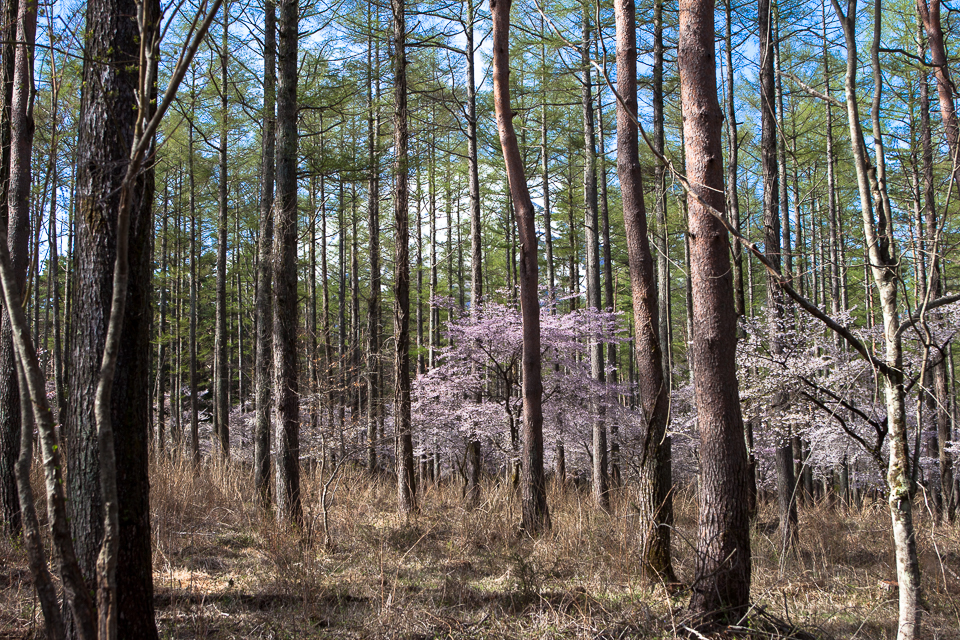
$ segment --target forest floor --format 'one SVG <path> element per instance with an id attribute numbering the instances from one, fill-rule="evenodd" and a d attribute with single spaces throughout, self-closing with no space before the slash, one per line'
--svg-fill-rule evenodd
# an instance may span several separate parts
<path id="1" fill-rule="evenodd" d="M 318 472 L 304 474 L 305 530 L 281 529 L 272 518 L 259 515 L 252 499 L 250 474 L 238 468 L 205 468 L 198 475 L 170 462 L 154 466 L 152 484 L 155 601 L 161 638 L 276 639 L 310 638 L 431 639 L 671 638 L 683 635 L 683 608 L 693 570 L 696 512 L 692 492 L 678 494 L 674 539 L 675 567 L 682 585 L 645 586 L 638 569 L 637 522 L 628 489 L 616 495 L 612 516 L 596 511 L 587 492 L 550 490 L 552 530 L 537 540 L 518 534 L 519 504 L 514 491 L 490 483 L 481 509 L 463 510 L 460 485 L 429 486 L 421 495 L 422 513 L 406 518 L 395 514 L 395 485 L 348 470 L 329 489 L 335 492 L 328 511 L 329 544 L 325 541 Z M 854 510 L 816 506 L 800 509 L 800 555 L 791 558 L 781 574 L 774 506 L 763 506 L 752 533 L 754 607 L 738 636 L 753 638 L 896 638 L 897 599 L 889 516 L 882 502 Z M 960 639 L 960 528 L 934 525 L 920 504 L 916 518 L 926 604 L 922 638 Z M 22 551 L 0 542 L 0 638 L 42 637 L 38 608 Z"/>

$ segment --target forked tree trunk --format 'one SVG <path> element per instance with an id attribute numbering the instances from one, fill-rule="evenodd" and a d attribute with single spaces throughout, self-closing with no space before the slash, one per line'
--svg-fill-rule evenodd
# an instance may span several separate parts
<path id="1" fill-rule="evenodd" d="M 669 440 L 664 438 L 669 412 L 669 390 L 664 375 L 661 346 L 657 335 L 660 324 L 656 275 L 647 235 L 647 223 L 639 151 L 636 67 L 636 18 L 634 0 L 617 0 L 615 5 L 617 40 L 618 92 L 621 99 L 617 106 L 618 168 L 622 194 L 636 333 L 635 354 L 639 379 L 639 391 L 643 422 L 647 425 L 639 453 L 640 471 L 638 492 L 639 524 L 643 571 L 649 581 L 676 582 L 671 562 L 670 531 L 672 524 L 672 480 L 669 474 Z"/>
<path id="2" fill-rule="evenodd" d="M 537 237 L 534 218 L 534 210 L 526 182 L 523 163 L 512 120 L 513 114 L 510 102 L 509 73 L 509 33 L 511 0 L 490 0 L 493 25 L 493 81 L 494 101 L 498 130 L 521 242 L 519 274 L 521 313 L 523 332 L 522 371 L 523 414 L 522 515 L 521 527 L 532 534 L 550 527 L 543 462 L 541 357 L 540 352 L 540 313 L 538 293 Z"/>
<path id="3" fill-rule="evenodd" d="M 733 292 L 729 239 L 723 225 L 707 208 L 724 211 L 724 194 L 721 129 L 722 114 L 718 103 L 714 51 L 714 0 L 681 0 L 678 54 L 683 109 L 687 175 L 692 191 L 688 198 L 693 331 L 693 367 L 701 444 L 698 543 L 690 609 L 703 622 L 738 620 L 748 606 L 751 568 L 747 490 L 748 465 L 736 372 L 736 315 L 732 304 Z"/>

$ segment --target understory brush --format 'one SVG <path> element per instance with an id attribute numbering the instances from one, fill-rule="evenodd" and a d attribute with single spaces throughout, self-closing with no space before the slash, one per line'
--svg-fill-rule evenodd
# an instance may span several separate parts
<path id="1" fill-rule="evenodd" d="M 155 601 L 161 638 L 383 638 L 411 640 L 433 638 L 648 638 L 698 637 L 685 629 L 683 611 L 695 567 L 696 501 L 692 487 L 677 490 L 673 534 L 674 566 L 680 583 L 649 585 L 641 578 L 635 498 L 630 483 L 613 491 L 610 515 L 596 509 L 589 490 L 551 484 L 549 498 L 553 529 L 536 539 L 519 532 L 519 493 L 503 479 L 487 478 L 480 508 L 465 510 L 461 482 L 448 481 L 420 486 L 420 512 L 407 517 L 396 514 L 396 482 L 388 475 L 372 476 L 358 468 L 344 466 L 328 494 L 326 519 L 319 498 L 331 470 L 305 469 L 302 484 L 304 525 L 280 525 L 273 512 L 262 512 L 255 504 L 251 469 L 238 463 L 205 463 L 196 470 L 190 462 L 162 458 L 153 462 L 151 477 Z M 775 503 L 763 504 L 753 526 L 753 607 L 741 624 L 722 637 L 777 638 L 895 638 L 897 594 L 886 504 L 869 502 L 858 509 L 823 503 L 800 506 L 799 546 L 782 562 Z M 924 638 L 960 639 L 960 533 L 956 525 L 938 524 L 919 503 L 916 521 L 926 607 L 923 623 Z M 42 625 L 23 551 L 9 541 L 0 541 L 0 638 L 42 638 Z"/>

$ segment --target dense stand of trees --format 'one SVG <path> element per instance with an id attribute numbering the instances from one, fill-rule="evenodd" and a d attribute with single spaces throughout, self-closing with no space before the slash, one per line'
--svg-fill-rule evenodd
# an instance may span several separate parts
<path id="1" fill-rule="evenodd" d="M 308 460 L 363 466 L 373 475 L 395 474 L 400 512 L 417 510 L 419 485 L 463 481 L 465 508 L 481 505 L 483 475 L 501 476 L 520 490 L 522 527 L 533 535 L 551 527 L 546 480 L 589 479 L 597 509 L 608 512 L 622 491 L 636 497 L 644 573 L 653 581 L 675 582 L 670 539 L 673 486 L 698 481 L 700 522 L 690 607 L 701 625 L 738 619 L 750 598 L 749 522 L 760 500 L 778 492 L 784 557 L 797 537 L 797 510 L 820 498 L 857 503 L 871 490 L 889 500 L 900 593 L 900 638 L 918 637 L 922 598 L 911 504 L 920 489 L 930 496 L 938 517 L 953 522 L 957 511 L 954 281 L 960 146 L 949 52 L 953 39 L 936 0 L 871 4 L 757 0 L 757 4 L 698 0 L 635 2 L 329 3 L 292 0 L 176 6 L 106 0 L 38 7 L 22 0 L 3 0 L 0 27 L 0 213 L 5 311 L 0 326 L 0 500 L 5 535 L 27 540 L 49 627 L 90 638 L 91 608 L 82 585 L 98 583 L 100 609 L 121 612 L 108 636 L 153 638 L 148 477 L 150 456 L 183 456 L 194 465 L 250 462 L 258 503 L 292 527 L 304 522 L 299 469 Z M 58 560 L 67 594 L 62 624 L 55 618 L 36 521 L 17 475 L 28 470 L 34 427 L 40 434 Z M 58 486 L 48 447 L 66 459 L 66 492 Z M 857 390 L 875 377 L 883 383 L 882 399 Z M 51 382 L 50 400 L 37 404 L 43 375 Z"/>

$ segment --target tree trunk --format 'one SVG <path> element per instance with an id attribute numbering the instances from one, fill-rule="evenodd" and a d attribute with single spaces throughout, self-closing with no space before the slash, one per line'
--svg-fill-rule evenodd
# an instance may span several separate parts
<path id="1" fill-rule="evenodd" d="M 0 329 L 0 497 L 5 533 L 13 539 L 21 535 L 21 512 L 15 472 L 21 440 L 20 401 L 16 363 L 16 354 L 12 340 L 12 329 L 5 304 Z M 27 263 L 27 238 L 29 234 L 29 220 L 9 220 L 8 202 L 10 198 L 11 108 L 13 90 L 16 32 L 19 0 L 5 0 L 0 18 L 0 89 L 0 174 L 0 224 L 8 224 L 12 267 L 21 292 L 25 286 Z"/>
<path id="2" fill-rule="evenodd" d="M 796 494 L 797 484 L 795 479 L 793 459 L 794 451 L 789 440 L 783 446 L 776 448 L 776 471 L 779 515 L 780 545 L 780 570 L 782 574 L 786 566 L 787 557 L 796 551 L 798 541 L 797 522 L 798 524 Z"/>
<path id="3" fill-rule="evenodd" d="M 671 562 L 670 533 L 673 520 L 672 481 L 669 475 L 669 440 L 664 438 L 669 412 L 669 390 L 664 375 L 661 346 L 658 338 L 659 310 L 655 271 L 647 234 L 647 225 L 639 151 L 638 127 L 635 121 L 638 113 L 636 70 L 636 18 L 634 0 L 617 0 L 615 5 L 617 41 L 618 92 L 623 102 L 617 104 L 618 172 L 621 186 L 633 301 L 636 359 L 642 420 L 647 426 L 642 441 L 638 494 L 639 522 L 643 571 L 650 582 L 676 582 Z"/>
<path id="4" fill-rule="evenodd" d="M 509 75 L 509 21 L 511 0 L 490 0 L 493 25 L 493 80 L 494 102 L 499 135 L 520 237 L 520 297 L 523 334 L 522 377 L 524 446 L 522 470 L 522 528 L 533 534 L 550 527 L 543 463 L 542 408 L 542 392 L 540 345 L 540 326 L 538 288 L 537 239 L 532 202 L 527 187 L 523 164 L 512 120 L 513 114 L 510 102 Z"/>
<path id="5" fill-rule="evenodd" d="M 271 444 L 271 341 L 273 326 L 272 290 L 273 215 L 276 123 L 275 117 L 276 65 L 276 17 L 274 0 L 263 0 L 265 26 L 263 55 L 264 61 L 264 80 L 263 85 L 264 105 L 262 147 L 260 208 L 256 304 L 255 404 L 256 408 L 254 432 L 254 483 L 261 508 L 267 506 L 270 500 Z"/>
<path id="6" fill-rule="evenodd" d="M 869 268 L 879 292 L 884 329 L 885 359 L 889 369 L 882 373 L 889 434 L 889 454 L 887 479 L 888 499 L 892 522 L 899 592 L 898 640 L 911 640 L 918 636 L 920 620 L 920 577 L 912 515 L 907 436 L 902 367 L 902 346 L 899 328 L 897 295 L 899 259 L 892 241 L 892 224 L 880 159 L 875 173 L 869 162 L 860 122 L 856 91 L 858 62 L 855 22 L 857 0 L 848 0 L 845 16 L 837 0 L 831 0 L 843 28 L 847 52 L 845 91 L 852 150 L 856 170 Z M 873 110 L 879 110 L 882 85 L 877 59 L 879 43 L 880 1 L 875 3 L 875 33 L 873 48 L 875 90 Z M 878 155 L 883 155 L 882 132 L 875 124 L 873 133 Z M 879 194 L 880 222 L 874 216 L 872 197 L 874 193 Z"/>
<path id="7" fill-rule="evenodd" d="M 137 66 L 128 63 L 139 58 L 142 34 L 132 16 L 139 15 L 138 5 L 130 0 L 92 0 L 87 3 L 85 60 L 84 69 L 84 93 L 79 125 L 77 191 L 79 214 L 77 221 L 77 292 L 72 310 L 73 354 L 69 373 L 71 396 L 65 427 L 71 524 L 80 565 L 90 585 L 104 532 L 103 501 L 98 433 L 93 403 L 99 379 L 114 286 L 120 193 L 134 140 L 139 76 Z M 116 590 L 118 597 L 118 638 L 157 638 L 153 599 L 149 506 L 149 372 L 151 295 L 154 175 L 152 163 L 140 173 L 133 187 L 128 242 L 128 282 L 109 413 L 114 435 L 119 518 Z M 159 5 L 151 3 L 144 13 L 159 16 Z"/>
<path id="8" fill-rule="evenodd" d="M 220 72 L 220 117 L 218 202 L 216 282 L 214 368 L 214 407 L 215 417 L 214 448 L 223 459 L 229 458 L 229 425 L 228 380 L 226 285 L 227 281 L 227 235 L 228 201 L 227 170 L 227 131 L 229 114 L 227 69 L 229 52 L 228 31 L 229 19 L 229 2 L 224 2 L 222 12 L 222 39 L 219 52 Z"/>
<path id="9" fill-rule="evenodd" d="M 405 0 L 392 0 L 395 88 L 394 119 L 394 142 L 396 157 L 394 165 L 394 177 L 395 183 L 394 204 L 396 230 L 395 249 L 395 311 L 394 316 L 396 349 L 395 372 L 395 403 L 397 450 L 398 508 L 402 514 L 417 510 L 415 474 L 412 443 L 409 316 L 410 304 L 408 185 L 408 155 Z M 478 267 L 474 266 L 475 275 Z"/>
<path id="10" fill-rule="evenodd" d="M 379 411 L 378 397 L 380 374 L 379 352 L 381 273 L 380 259 L 379 160 L 379 136 L 380 114 L 373 99 L 379 99 L 379 95 L 374 96 L 375 72 L 379 77 L 379 59 L 376 60 L 377 68 L 376 73 L 373 67 L 372 52 L 372 42 L 368 41 L 368 79 L 370 86 L 368 90 L 368 143 L 369 147 L 368 216 L 369 252 L 371 278 L 368 302 L 367 333 L 368 346 L 367 351 L 367 469 L 373 473 L 377 468 L 377 430 Z"/>
<path id="11" fill-rule="evenodd" d="M 736 372 L 736 315 L 732 304 L 733 290 L 729 241 L 721 222 L 712 215 L 707 207 L 723 212 L 724 206 L 721 127 L 722 114 L 718 103 L 714 54 L 714 4 L 712 0 L 681 0 L 678 54 L 684 120 L 687 178 L 692 186 L 689 198 L 689 234 L 694 331 L 692 349 L 701 446 L 698 544 L 690 610 L 704 622 L 738 620 L 748 606 L 751 565 L 747 492 L 747 459 Z"/>
<path id="12" fill-rule="evenodd" d="M 599 245 L 599 220 L 596 166 L 596 146 L 593 116 L 592 79 L 590 60 L 591 40 L 590 13 L 592 6 L 584 3 L 582 21 L 583 35 L 581 47 L 581 67 L 582 73 L 581 88 L 584 146 L 584 218 L 586 253 L 587 307 L 602 310 Z M 594 399 L 592 486 L 594 501 L 601 510 L 609 513 L 610 507 L 608 469 L 607 434 L 602 399 Z M 591 375 L 601 385 L 605 382 L 603 345 L 599 341 L 591 339 L 589 346 Z"/>
<path id="13" fill-rule="evenodd" d="M 199 411 L 197 357 L 197 280 L 198 276 L 196 190 L 195 186 L 193 126 L 191 122 L 188 126 L 188 154 L 190 229 L 189 249 L 190 253 L 190 309 L 189 346 L 190 356 L 189 361 L 191 429 L 191 439 L 190 444 L 192 461 L 195 467 L 199 467 L 200 461 L 199 438 Z M 195 104 L 195 96 L 194 87 L 191 87 L 191 105 Z"/>
<path id="14" fill-rule="evenodd" d="M 276 187 L 277 204 L 274 208 L 273 287 L 274 314 L 273 335 L 275 394 L 278 417 L 277 428 L 276 502 L 279 518 L 300 524 L 303 516 L 300 491 L 299 442 L 299 367 L 297 346 L 298 314 L 297 269 L 298 240 L 297 229 L 297 163 L 298 159 L 297 104 L 299 0 L 280 0 L 278 30 L 277 144 Z"/>
<path id="15" fill-rule="evenodd" d="M 725 0 L 725 39 L 724 49 L 725 53 L 727 96 L 726 94 L 727 110 L 725 119 L 728 139 L 727 176 L 727 214 L 736 231 L 740 232 L 740 215 L 738 181 L 738 158 L 739 144 L 734 96 L 735 88 L 732 47 L 732 0 Z M 743 252 L 740 243 L 733 243 L 734 272 L 734 303 L 737 316 L 745 315 L 745 306 L 743 272 Z"/>

